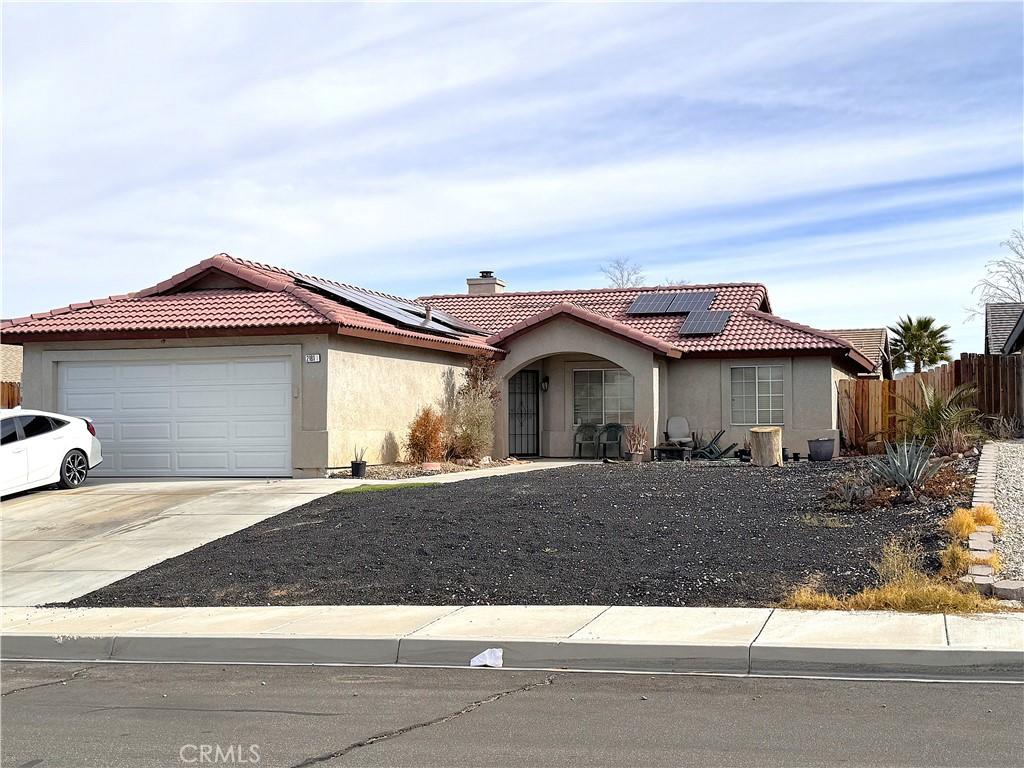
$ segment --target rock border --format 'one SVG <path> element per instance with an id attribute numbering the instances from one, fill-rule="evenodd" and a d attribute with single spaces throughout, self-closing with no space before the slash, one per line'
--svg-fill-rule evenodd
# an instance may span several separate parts
<path id="1" fill-rule="evenodd" d="M 996 508 L 996 483 L 1000 443 L 988 440 L 981 448 L 972 499 L 972 507 L 985 504 Z M 1024 601 L 1024 581 L 1007 579 L 998 579 L 994 570 L 990 566 L 974 565 L 960 581 L 975 586 L 981 594 L 1005 600 Z M 995 530 L 987 526 L 979 526 L 977 533 L 971 534 L 968 545 L 972 554 L 984 555 L 995 551 Z"/>

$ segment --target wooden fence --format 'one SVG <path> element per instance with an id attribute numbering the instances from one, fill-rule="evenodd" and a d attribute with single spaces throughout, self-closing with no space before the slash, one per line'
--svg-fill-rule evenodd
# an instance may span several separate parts
<path id="1" fill-rule="evenodd" d="M 975 404 L 984 415 L 1015 419 L 1023 419 L 1024 378 L 1020 356 L 963 354 L 959 360 L 895 381 L 884 381 L 863 379 L 839 381 L 838 386 L 839 425 L 847 445 L 863 450 L 875 447 L 883 441 L 896 439 L 901 435 L 909 402 L 919 404 L 922 400 L 921 384 L 929 385 L 942 395 L 947 395 L 961 383 L 976 386 Z"/>
<path id="2" fill-rule="evenodd" d="M 0 408 L 11 408 L 21 403 L 21 384 L 17 382 L 4 381 L 0 383 Z"/>

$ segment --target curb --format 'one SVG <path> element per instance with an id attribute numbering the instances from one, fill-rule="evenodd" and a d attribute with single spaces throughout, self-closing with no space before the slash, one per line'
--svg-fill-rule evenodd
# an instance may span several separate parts
<path id="1" fill-rule="evenodd" d="M 908 647 L 881 648 L 751 644 L 656 644 L 545 640 L 482 641 L 469 639 L 374 637 L 331 638 L 254 636 L 250 637 L 202 636 L 66 636 L 39 634 L 8 634 L 0 637 L 0 656 L 5 661 L 38 661 L 279 664 L 284 665 L 378 665 L 468 667 L 468 659 L 489 647 L 502 647 L 505 667 L 524 669 L 642 672 L 774 676 L 794 676 L 1024 682 L 1024 651 L 992 648 Z"/>

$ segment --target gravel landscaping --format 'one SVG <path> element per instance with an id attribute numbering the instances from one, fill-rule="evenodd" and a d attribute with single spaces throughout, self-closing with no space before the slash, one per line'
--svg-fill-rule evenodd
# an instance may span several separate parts
<path id="1" fill-rule="evenodd" d="M 1006 579 L 1024 579 L 1024 442 L 1001 442 L 996 464 L 996 509 L 1004 524 L 1004 530 L 999 539 L 998 549 L 1002 558 L 1002 567 L 1001 576 Z"/>
<path id="2" fill-rule="evenodd" d="M 949 503 L 860 510 L 839 515 L 823 513 L 822 495 L 854 462 L 806 463 L 768 469 L 739 465 L 666 463 L 583 465 L 455 483 L 331 495 L 276 516 L 72 601 L 73 606 L 185 606 L 293 604 L 496 604 L 773 605 L 795 586 L 809 581 L 838 595 L 856 591 L 876 581 L 871 564 L 890 535 L 901 534 L 936 545 L 937 518 L 948 511 Z"/>

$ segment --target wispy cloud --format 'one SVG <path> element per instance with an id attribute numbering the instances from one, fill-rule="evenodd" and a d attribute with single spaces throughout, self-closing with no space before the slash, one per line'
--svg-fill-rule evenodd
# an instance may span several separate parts
<path id="1" fill-rule="evenodd" d="M 980 330 L 961 324 L 971 285 L 1010 229 L 1021 224 L 1022 10 L 1014 4 L 910 4 L 742 5 L 36 5 L 4 8 L 5 131 L 4 316 L 145 286 L 218 250 L 407 294 L 460 290 L 464 278 L 478 268 L 495 268 L 521 288 L 600 284 L 599 262 L 623 253 L 644 264 L 653 279 L 764 280 L 780 313 L 821 325 L 888 324 L 901 312 L 928 312 L 951 324 L 963 350 L 980 346 Z M 40 263 L 53 271 L 40 283 Z"/>

